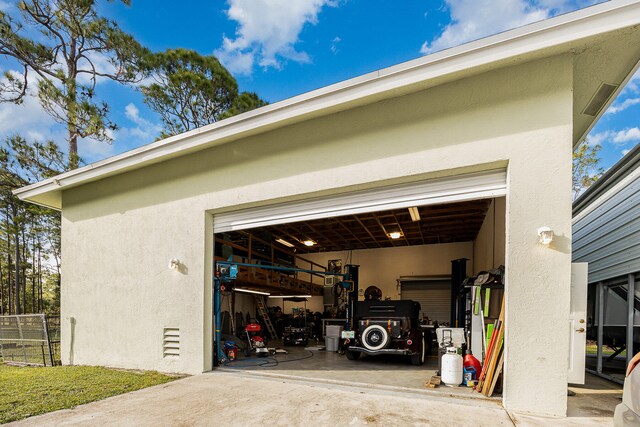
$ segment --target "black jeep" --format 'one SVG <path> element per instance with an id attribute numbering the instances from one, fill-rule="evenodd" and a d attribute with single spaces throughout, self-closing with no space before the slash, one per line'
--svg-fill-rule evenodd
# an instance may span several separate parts
<path id="1" fill-rule="evenodd" d="M 412 365 L 420 365 L 424 363 L 426 350 L 424 334 L 420 328 L 419 323 L 420 303 L 410 300 L 398 300 L 394 301 L 357 301 L 354 319 L 354 337 L 345 339 L 344 348 L 347 358 L 351 360 L 357 360 L 362 352 L 369 355 L 392 354 L 410 356 Z"/>

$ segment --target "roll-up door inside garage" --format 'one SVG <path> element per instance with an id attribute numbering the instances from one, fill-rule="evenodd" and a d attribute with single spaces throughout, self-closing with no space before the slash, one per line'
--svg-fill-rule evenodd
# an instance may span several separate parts
<path id="1" fill-rule="evenodd" d="M 421 306 L 421 315 L 423 318 L 427 317 L 431 321 L 436 321 L 440 324 L 449 322 L 451 314 L 450 300 L 451 300 L 451 278 L 400 278 L 401 292 L 401 298 L 412 300 L 419 302 Z"/>

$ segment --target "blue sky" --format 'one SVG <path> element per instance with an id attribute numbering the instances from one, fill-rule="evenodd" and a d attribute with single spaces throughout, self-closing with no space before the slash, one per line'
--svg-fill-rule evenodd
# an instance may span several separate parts
<path id="1" fill-rule="evenodd" d="M 152 50 L 180 47 L 196 50 L 203 54 L 216 54 L 237 79 L 241 90 L 257 92 L 265 101 L 274 102 L 352 77 L 419 57 L 432 52 L 592 4 L 591 0 L 285 0 L 239 0 L 217 1 L 191 0 L 180 2 L 165 0 L 146 1 L 133 0 L 130 8 L 118 2 L 99 2 L 101 11 Z M 152 142 L 160 131 L 159 118 L 145 106 L 140 95 L 135 89 L 105 81 L 98 84 L 98 94 L 111 106 L 111 117 L 120 127 L 112 144 L 82 141 L 79 153 L 86 162 L 92 162 Z M 640 141 L 640 73 L 628 86 L 591 132 L 588 141 L 602 144 L 601 165 L 606 169 L 621 158 L 624 153 Z M 19 132 L 33 139 L 63 140 L 64 131 L 39 109 L 37 99 L 31 97 L 22 106 L 0 104 L 0 138 Z M 12 61 L 0 57 L 0 71 L 18 69 Z M 14 1 L 0 0 L 0 9 L 12 10 Z"/>

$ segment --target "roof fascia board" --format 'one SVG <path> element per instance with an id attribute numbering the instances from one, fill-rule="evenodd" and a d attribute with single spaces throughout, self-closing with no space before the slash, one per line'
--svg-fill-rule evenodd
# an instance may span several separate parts
<path id="1" fill-rule="evenodd" d="M 41 194 L 74 186 L 156 163 L 176 156 L 226 143 L 265 130 L 308 119 L 315 115 L 350 107 L 352 103 L 359 102 L 366 103 L 366 99 L 386 92 L 409 87 L 415 84 L 500 61 L 506 59 L 577 41 L 591 36 L 616 30 L 640 23 L 640 0 L 621 0 L 603 3 L 505 32 L 348 80 L 288 99 L 185 133 L 171 137 L 89 165 L 14 191 L 20 199 L 29 200 Z"/>
<path id="2" fill-rule="evenodd" d="M 584 210 L 590 208 L 601 195 L 607 193 L 611 188 L 616 186 L 619 182 L 640 169 L 640 144 L 637 144 L 631 151 L 615 164 L 606 172 L 599 179 L 574 201 L 572 210 L 574 218 L 581 214 Z"/>

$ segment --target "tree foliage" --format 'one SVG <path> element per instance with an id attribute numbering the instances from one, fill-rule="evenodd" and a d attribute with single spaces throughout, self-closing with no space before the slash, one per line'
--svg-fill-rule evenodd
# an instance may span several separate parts
<path id="1" fill-rule="evenodd" d="M 69 168 L 75 169 L 79 162 L 77 143 L 79 138 L 90 138 L 101 141 L 111 141 L 110 133 L 117 127 L 108 117 L 109 105 L 96 99 L 96 85 L 99 79 L 107 79 L 123 83 L 139 82 L 143 76 L 138 65 L 147 52 L 132 36 L 120 30 L 116 23 L 98 15 L 95 0 L 24 0 L 17 3 L 17 12 L 0 11 L 0 54 L 14 58 L 22 67 L 21 74 L 6 72 L 4 82 L 0 87 L 0 101 L 21 103 L 27 95 L 30 82 L 35 81 L 37 92 L 42 108 L 67 129 L 67 142 L 69 146 Z"/>
<path id="2" fill-rule="evenodd" d="M 260 98 L 256 93 L 250 92 L 241 92 L 234 100 L 230 108 L 226 112 L 222 114 L 220 118 L 222 119 L 240 114 L 263 106 L 269 104 Z"/>
<path id="3" fill-rule="evenodd" d="M 79 166 L 78 143 L 83 138 L 109 142 L 117 125 L 109 119 L 109 106 L 100 100 L 97 93 L 98 83 L 103 80 L 126 84 L 139 83 L 148 76 L 150 83 L 140 87 L 147 105 L 161 116 L 163 127 L 163 137 L 190 130 L 265 105 L 255 93 L 239 92 L 236 81 L 214 56 L 203 56 L 191 50 L 173 49 L 158 53 L 151 53 L 115 23 L 99 14 L 96 0 L 21 0 L 16 6 L 0 11 L 0 57 L 19 64 L 20 71 L 7 71 L 0 80 L 0 102 L 22 103 L 26 96 L 37 95 L 42 109 L 66 128 L 66 141 L 28 141 L 19 136 L 8 138 L 0 147 L 0 314 L 39 312 L 59 313 L 60 277 L 60 214 L 50 209 L 23 202 L 13 195 L 13 190 L 56 175 Z M 68 158 L 59 148 L 65 142 L 69 148 Z"/>
<path id="4" fill-rule="evenodd" d="M 182 49 L 170 49 L 164 52 L 150 54 L 146 59 L 146 71 L 154 81 L 141 87 L 145 102 L 149 107 L 160 115 L 163 125 L 162 138 L 191 130 L 266 104 L 254 93 L 238 92 L 237 82 L 215 56 L 204 56 L 192 50 Z"/>
<path id="5" fill-rule="evenodd" d="M 572 187 L 574 200 L 596 181 L 598 180 L 603 173 L 603 169 L 599 165 L 600 160 L 598 154 L 601 148 L 599 144 L 593 145 L 589 145 L 586 141 L 582 141 L 573 152 L 573 172 Z"/>
<path id="6" fill-rule="evenodd" d="M 6 140 L 0 151 L 0 219 L 2 223 L 0 238 L 0 314 L 6 314 L 32 312 L 57 312 L 59 307 L 60 267 L 60 214 L 50 209 L 20 201 L 13 193 L 14 189 L 54 176 L 62 172 L 66 166 L 66 160 L 64 155 L 53 142 L 41 143 L 29 143 L 18 135 Z"/>

